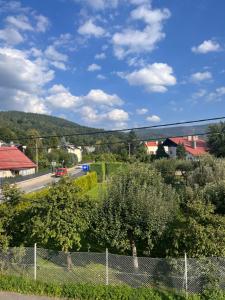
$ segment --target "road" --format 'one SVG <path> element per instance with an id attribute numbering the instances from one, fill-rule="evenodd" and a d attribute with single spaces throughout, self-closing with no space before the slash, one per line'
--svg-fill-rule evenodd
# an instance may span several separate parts
<path id="1" fill-rule="evenodd" d="M 43 296 L 38 296 L 24 295 L 16 293 L 8 292 L 0 292 L 0 300 L 57 300 L 59 298 L 51 298 Z"/>
<path id="2" fill-rule="evenodd" d="M 23 181 L 17 183 L 17 185 L 23 192 L 28 193 L 35 191 L 40 190 L 50 185 L 55 182 L 57 182 L 61 179 L 59 178 L 55 178 L 53 174 L 51 173 L 49 173 L 35 178 Z M 68 171 L 70 176 L 75 178 L 84 175 L 84 172 L 80 169 L 74 168 L 68 169 Z"/>

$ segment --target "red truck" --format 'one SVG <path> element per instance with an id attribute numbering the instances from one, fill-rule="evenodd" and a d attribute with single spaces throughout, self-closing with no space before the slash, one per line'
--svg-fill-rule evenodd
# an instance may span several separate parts
<path id="1" fill-rule="evenodd" d="M 67 168 L 57 168 L 55 172 L 55 177 L 61 177 L 67 175 L 68 175 Z"/>

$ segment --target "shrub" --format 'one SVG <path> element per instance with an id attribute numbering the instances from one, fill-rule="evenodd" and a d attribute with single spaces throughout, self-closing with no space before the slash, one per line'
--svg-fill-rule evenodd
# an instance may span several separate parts
<path id="1" fill-rule="evenodd" d="M 0 290 L 5 291 L 12 291 L 21 293 L 25 294 L 48 295 L 46 296 L 60 297 L 69 299 L 90 300 L 185 300 L 185 296 L 174 292 L 169 292 L 165 290 L 158 290 L 151 288 L 140 288 L 134 289 L 130 287 L 126 286 L 108 286 L 98 285 L 94 286 L 89 284 L 67 284 L 45 283 L 38 281 L 34 281 L 29 279 L 25 279 L 20 277 L 12 276 L 0 275 Z M 193 295 L 187 298 L 190 300 L 211 299 L 204 295 L 203 298 L 197 295 Z M 224 300 L 224 295 L 221 291 L 221 297 L 215 299 Z"/>
<path id="2" fill-rule="evenodd" d="M 103 162 L 96 162 L 98 163 L 94 163 L 90 165 L 90 169 L 91 171 L 95 171 L 97 174 L 98 178 L 98 182 L 103 182 L 105 179 L 105 163 Z"/>
<path id="3" fill-rule="evenodd" d="M 123 167 L 121 166 L 125 164 L 124 163 L 118 162 L 109 162 L 105 164 L 106 168 L 106 176 L 108 177 L 112 175 L 121 167 Z"/>
<path id="4" fill-rule="evenodd" d="M 96 172 L 91 172 L 86 175 L 81 177 L 80 177 L 74 181 L 74 185 L 78 187 L 81 193 L 84 193 L 88 191 L 97 185 L 97 176 Z"/>

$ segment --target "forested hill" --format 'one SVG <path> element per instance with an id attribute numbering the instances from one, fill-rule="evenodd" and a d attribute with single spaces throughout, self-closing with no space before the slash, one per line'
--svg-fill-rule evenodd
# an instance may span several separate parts
<path id="1" fill-rule="evenodd" d="M 186 136 L 196 134 L 196 135 L 205 133 L 209 130 L 208 129 L 209 124 L 206 124 L 202 125 L 186 126 L 166 127 L 151 129 L 136 130 L 136 134 L 142 139 L 146 139 L 157 138 L 162 137 L 162 138 L 166 137 L 181 136 Z"/>
<path id="2" fill-rule="evenodd" d="M 102 129 L 99 129 L 82 126 L 76 123 L 60 118 L 52 116 L 40 114 L 20 112 L 16 111 L 5 111 L 0 113 L 0 139 L 14 140 L 19 137 L 21 139 L 31 134 L 31 130 L 37 130 L 40 136 L 53 135 L 69 135 L 79 133 L 83 133 L 97 131 L 102 131 Z M 106 137 L 103 133 L 98 135 L 88 136 L 80 136 L 67 138 L 68 141 L 76 143 L 86 143 L 100 141 L 104 141 L 110 136 Z M 121 139 L 121 134 L 117 134 L 116 137 Z"/>
<path id="3" fill-rule="evenodd" d="M 22 138 L 31 135 L 32 130 L 36 130 L 39 135 L 72 135 L 78 133 L 83 133 L 103 130 L 99 129 L 82 126 L 76 123 L 57 117 L 47 115 L 12 111 L 7 111 L 5 112 L 0 112 L 0 139 L 16 141 L 17 137 Z M 193 126 L 183 126 L 166 128 L 137 130 L 135 132 L 138 138 L 147 140 L 153 138 L 166 137 L 170 136 L 195 134 L 204 133 L 207 131 L 208 125 L 197 125 Z M 77 144 L 82 143 L 90 144 L 95 143 L 113 142 L 114 143 L 122 139 L 123 140 L 128 138 L 127 134 L 119 133 L 113 134 L 99 134 L 95 135 L 73 136 L 67 138 L 67 141 Z"/>

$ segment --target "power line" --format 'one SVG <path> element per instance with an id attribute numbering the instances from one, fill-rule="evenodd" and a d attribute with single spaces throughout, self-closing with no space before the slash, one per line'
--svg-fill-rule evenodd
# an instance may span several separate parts
<path id="1" fill-rule="evenodd" d="M 152 141 L 165 140 L 171 138 L 178 138 L 187 137 L 187 135 L 177 135 L 173 136 L 168 136 L 153 138 L 138 139 L 122 141 L 112 142 L 97 143 L 91 144 L 79 144 L 80 147 L 85 147 L 98 146 L 109 145 L 122 144 L 126 144 L 140 142 Z M 26 147 L 29 149 L 48 150 L 49 149 L 62 149 L 67 147 L 65 146 L 50 146 L 48 147 Z M 221 134 L 221 132 L 217 131 L 219 132 L 210 132 L 200 133 L 188 134 L 188 136 L 202 136 L 210 134 L 213 135 Z M 9 150 L 15 151 L 16 149 L 12 147 L 12 149 L 8 149 L 10 148 L 10 146 L 6 146 L 8 147 L 7 151 L 11 151 Z M 0 151 L 5 151 L 1 148 L 0 146 Z"/>
<path id="2" fill-rule="evenodd" d="M 168 123 L 159 125 L 155 125 L 140 127 L 135 127 L 122 129 L 112 130 L 95 131 L 82 133 L 66 134 L 56 135 L 36 136 L 28 136 L 28 137 L 13 139 L 17 141 L 36 139 L 43 139 L 57 137 L 65 137 L 80 136 L 91 135 L 106 134 L 113 133 L 130 131 L 135 130 L 152 129 L 157 128 L 161 128 L 174 126 L 188 124 L 199 123 L 212 121 L 216 121 L 220 120 L 225 119 L 224 115 L 223 117 L 219 117 L 202 119 L 187 121 L 182 122 Z M 10 141 L 9 139 L 5 139 L 4 137 L 1 138 L 7 140 L 5 141 Z"/>

